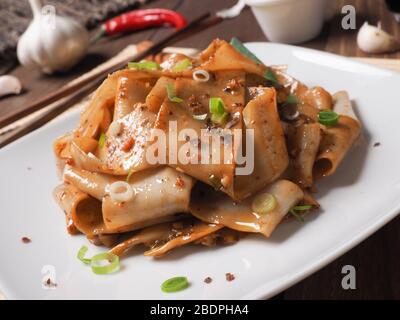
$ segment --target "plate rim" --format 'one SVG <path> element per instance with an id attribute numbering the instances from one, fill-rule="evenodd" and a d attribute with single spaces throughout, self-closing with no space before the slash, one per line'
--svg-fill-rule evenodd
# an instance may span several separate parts
<path id="1" fill-rule="evenodd" d="M 343 241 L 334 249 L 322 256 L 318 256 L 309 263 L 304 265 L 300 270 L 289 275 L 288 279 L 281 280 L 280 285 L 276 285 L 276 287 L 268 292 L 267 284 L 260 285 L 242 298 L 245 299 L 267 299 L 293 286 L 324 267 L 355 247 L 395 218 L 400 214 L 400 199 L 399 203 L 392 209 L 377 218 L 370 221 L 367 225 L 362 227 L 358 232 L 348 239 Z M 347 57 L 336 54 L 315 49 L 308 48 L 286 44 L 266 42 L 256 42 L 246 42 L 245 45 L 260 45 L 274 47 L 280 47 L 284 50 L 288 50 L 291 52 L 294 50 L 299 50 L 307 52 L 314 53 L 335 59 L 343 61 L 381 72 L 385 72 L 389 76 L 398 77 L 400 82 L 400 73 L 372 65 L 365 62 L 351 59 L 351 57 Z"/>

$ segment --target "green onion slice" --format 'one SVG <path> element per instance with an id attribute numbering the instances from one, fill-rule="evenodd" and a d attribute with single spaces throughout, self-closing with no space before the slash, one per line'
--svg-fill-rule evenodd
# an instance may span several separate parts
<path id="1" fill-rule="evenodd" d="M 290 95 L 287 96 L 286 103 L 289 104 L 298 104 L 299 102 L 299 101 L 296 96 L 290 94 Z"/>
<path id="2" fill-rule="evenodd" d="M 220 114 L 212 114 L 211 117 L 211 121 L 216 124 L 220 124 L 219 125 L 223 124 L 227 121 L 229 114 L 225 112 L 226 113 Z"/>
<path id="3" fill-rule="evenodd" d="M 314 206 L 310 205 L 299 205 L 294 207 L 290 210 L 290 212 L 298 221 L 303 222 L 304 222 L 304 218 L 296 212 L 308 211 Z"/>
<path id="4" fill-rule="evenodd" d="M 130 62 L 128 63 L 128 67 L 129 69 L 146 70 L 159 70 L 160 68 L 159 64 L 153 61 L 143 61 L 139 62 Z"/>
<path id="5" fill-rule="evenodd" d="M 274 83 L 278 83 L 278 81 L 275 75 L 271 69 L 270 69 L 265 72 L 264 77 L 268 80 Z"/>
<path id="6" fill-rule="evenodd" d="M 266 214 L 272 211 L 277 205 L 277 201 L 274 195 L 273 195 L 269 193 L 262 193 L 258 195 L 257 195 L 253 201 L 252 204 L 252 208 L 253 212 L 255 212 L 259 214 Z"/>
<path id="7" fill-rule="evenodd" d="M 106 140 L 106 135 L 103 133 L 102 132 L 99 138 L 98 143 L 99 148 L 103 148 L 105 144 Z"/>
<path id="8" fill-rule="evenodd" d="M 132 169 L 130 169 L 126 178 L 126 182 L 130 182 L 129 181 L 131 177 L 134 172 Z"/>
<path id="9" fill-rule="evenodd" d="M 337 124 L 339 120 L 339 116 L 336 112 L 332 111 L 321 111 L 320 113 L 319 111 L 318 118 L 320 123 L 327 126 L 333 126 Z"/>
<path id="10" fill-rule="evenodd" d="M 186 289 L 189 285 L 189 283 L 186 277 L 173 277 L 163 282 L 161 286 L 161 290 L 164 292 L 168 293 L 180 291 Z"/>
<path id="11" fill-rule="evenodd" d="M 185 59 L 178 61 L 172 69 L 173 72 L 180 72 L 184 71 L 189 68 L 192 64 L 190 60 L 186 58 L 187 59 Z"/>
<path id="12" fill-rule="evenodd" d="M 262 62 L 258 57 L 245 47 L 243 43 L 235 37 L 233 37 L 230 42 L 231 45 L 240 53 L 244 56 L 252 60 L 257 63 L 262 64 Z"/>
<path id="13" fill-rule="evenodd" d="M 206 119 L 208 115 L 209 114 L 201 114 L 199 115 L 193 115 L 193 118 L 196 120 L 200 120 L 202 121 Z"/>
<path id="14" fill-rule="evenodd" d="M 222 99 L 218 97 L 211 97 L 209 101 L 209 108 L 211 115 L 211 120 L 213 123 L 220 124 L 224 123 L 227 119 L 229 115 L 226 111 L 225 108 L 224 103 Z"/>
<path id="15" fill-rule="evenodd" d="M 82 246 L 78 252 L 77 257 L 78 259 L 84 263 L 89 265 L 91 263 L 91 259 L 85 258 L 85 255 L 88 250 L 88 247 L 86 246 Z"/>
<path id="16" fill-rule="evenodd" d="M 171 84 L 167 84 L 166 87 L 168 98 L 170 101 L 174 102 L 179 103 L 183 101 L 182 99 L 176 96 L 175 90 L 173 85 Z"/>
<path id="17" fill-rule="evenodd" d="M 224 103 L 222 99 L 218 97 L 211 97 L 209 101 L 209 107 L 210 113 L 215 114 L 219 114 L 221 115 L 225 113 L 226 112 L 225 109 Z"/>
<path id="18" fill-rule="evenodd" d="M 296 210 L 295 212 L 292 208 L 292 210 L 290 210 L 290 212 L 296 219 L 297 220 L 300 222 L 304 222 L 305 221 L 303 217 L 296 213 Z"/>
<path id="19" fill-rule="evenodd" d="M 309 210 L 314 206 L 310 205 L 298 205 L 300 206 L 296 206 L 292 208 L 292 210 L 299 211 L 305 211 Z"/>
<path id="20" fill-rule="evenodd" d="M 120 266 L 119 259 L 120 258 L 116 255 L 111 253 L 101 253 L 96 255 L 92 257 L 91 262 L 91 267 L 93 272 L 100 275 L 109 274 L 118 271 Z M 105 261 L 109 262 L 107 263 L 109 264 L 100 264 L 100 263 Z"/>

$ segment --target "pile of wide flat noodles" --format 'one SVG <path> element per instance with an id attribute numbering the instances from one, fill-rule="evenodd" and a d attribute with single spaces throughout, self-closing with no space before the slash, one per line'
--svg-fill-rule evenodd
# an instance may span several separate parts
<path id="1" fill-rule="evenodd" d="M 88 106 L 81 115 L 78 128 L 54 141 L 58 170 L 64 182 L 54 190 L 55 198 L 65 213 L 68 232 L 85 234 L 91 242 L 111 247 L 112 252 L 119 255 L 136 245 L 143 244 L 150 248 L 144 254 L 156 257 L 161 256 L 173 249 L 189 243 L 212 245 L 216 243 L 233 243 L 244 233 L 260 233 L 268 238 L 293 207 L 299 204 L 310 204 L 316 209 L 318 205 L 309 192 L 316 179 L 333 174 L 360 133 L 360 124 L 353 111 L 347 93 L 340 92 L 332 96 L 320 87 L 310 88 L 284 73 L 281 68 L 265 66 L 247 58 L 225 41 L 215 40 L 195 59 L 178 54 L 167 57 L 160 70 L 146 70 L 126 69 L 111 74 L 96 91 Z M 153 164 L 146 156 L 154 141 L 154 129 L 163 131 L 167 137 L 178 134 L 182 129 L 189 128 L 200 136 L 201 129 L 210 129 L 210 122 L 197 119 L 195 115 L 209 113 L 209 97 L 220 97 L 230 118 L 229 126 L 220 126 L 225 137 L 233 137 L 234 129 L 254 129 L 254 167 L 250 174 L 237 176 L 236 171 L 242 164 L 236 163 L 238 152 L 243 152 L 234 144 L 228 144 L 222 139 L 211 147 L 210 158 L 228 154 L 228 161 L 217 161 L 206 164 L 179 161 L 167 148 L 165 164 Z M 136 195 L 127 202 L 115 202 L 110 197 L 109 186 L 116 181 L 128 181 Z M 265 192 L 274 195 L 278 205 L 270 213 L 261 215 L 252 211 L 252 202 L 255 196 Z M 299 102 L 297 106 L 300 116 L 293 122 L 281 118 L 279 109 L 289 94 L 296 96 Z M 333 110 L 340 115 L 339 123 L 331 128 L 318 123 L 318 113 L 322 110 Z M 207 82 L 194 81 L 193 72 L 205 69 L 211 76 Z M 174 72 L 172 67 L 184 59 L 190 59 L 192 66 L 184 71 Z M 172 102 L 167 95 L 166 85 L 172 86 L 182 102 Z M 272 83 L 263 76 L 268 71 L 273 72 L 279 83 Z M 111 123 L 117 123 L 120 129 L 118 135 L 112 134 Z M 177 141 L 178 151 L 187 141 Z M 221 182 L 219 190 L 215 190 L 215 179 Z M 170 121 L 176 121 L 176 128 L 169 128 Z M 105 135 L 105 142 L 102 146 L 98 140 Z M 235 138 L 244 139 L 238 145 L 246 143 L 243 135 Z M 203 147 L 208 142 L 200 141 Z"/>

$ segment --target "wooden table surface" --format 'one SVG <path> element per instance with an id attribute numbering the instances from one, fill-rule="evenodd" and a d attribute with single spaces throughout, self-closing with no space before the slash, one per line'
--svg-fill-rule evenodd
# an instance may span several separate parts
<path id="1" fill-rule="evenodd" d="M 368 239 L 349 252 L 316 273 L 277 296 L 276 299 L 400 299 L 400 217 L 398 217 Z M 148 30 L 100 42 L 91 48 L 89 55 L 75 68 L 67 74 L 52 76 L 44 76 L 21 67 L 16 68 L 13 72 L 23 83 L 25 93 L 17 97 L 8 97 L 0 100 L 0 116 L 5 114 L 11 110 L 23 108 L 30 102 L 55 89 L 90 69 L 97 64 L 110 58 L 130 43 L 137 43 L 143 40 L 157 40 L 171 30 L 167 28 Z M 212 39 L 217 37 L 227 39 L 235 36 L 244 41 L 267 41 L 254 18 L 250 9 L 246 8 L 238 18 L 225 21 L 220 24 L 193 36 L 182 39 L 174 44 L 174 46 L 205 48 Z M 308 47 L 349 56 L 367 57 L 357 47 L 355 41 L 356 31 L 345 31 L 340 28 L 340 17 L 339 13 L 325 28 L 318 38 L 302 45 Z M 381 20 L 384 28 L 395 35 L 400 36 L 400 26 L 386 9 L 383 0 L 335 0 L 339 9 L 346 4 L 351 4 L 355 6 L 357 13 L 357 24 L 358 28 L 365 20 L 372 22 Z M 189 19 L 203 12 L 210 10 L 214 11 L 233 5 L 236 0 L 157 0 L 152 2 L 146 7 L 164 7 L 176 9 L 185 15 Z M 342 267 L 348 264 L 353 265 L 357 272 L 357 290 L 345 290 L 341 289 Z M 400 53 L 376 57 L 400 59 Z"/>

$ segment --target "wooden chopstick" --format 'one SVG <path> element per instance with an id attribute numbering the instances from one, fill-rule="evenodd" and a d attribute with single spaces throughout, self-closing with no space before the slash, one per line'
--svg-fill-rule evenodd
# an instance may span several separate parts
<path id="1" fill-rule="evenodd" d="M 11 133 L 5 133 L 5 138 L 0 140 L 0 148 L 1 148 L 25 135 L 39 128 L 53 119 L 71 107 L 71 106 L 80 101 L 91 92 L 93 91 L 93 86 L 98 86 L 102 83 L 103 79 L 99 78 L 88 85 L 74 92 L 74 93 L 67 97 L 65 101 L 38 115 L 31 121 L 12 130 Z"/>
<path id="2" fill-rule="evenodd" d="M 63 86 L 57 90 L 32 104 L 28 107 L 22 110 L 17 110 L 2 117 L 0 117 L 0 128 L 1 128 L 32 113 L 41 109 L 52 103 L 57 101 L 77 91 L 84 86 L 88 90 L 95 87 L 97 83 L 94 79 L 101 78 L 105 78 L 108 74 L 125 67 L 128 62 L 133 61 L 139 61 L 150 55 L 157 53 L 168 43 L 184 34 L 197 26 L 212 14 L 208 12 L 199 16 L 186 25 L 185 27 L 167 36 L 154 44 L 147 49 L 136 54 L 133 58 L 128 61 L 119 62 L 111 66 L 106 70 L 101 70 L 81 79 L 81 80 L 72 82 Z"/>

